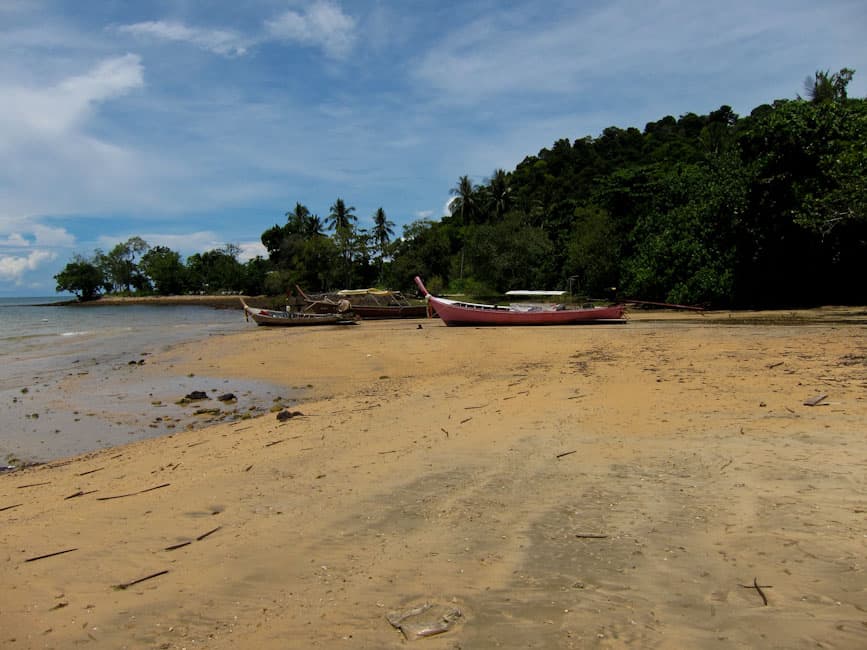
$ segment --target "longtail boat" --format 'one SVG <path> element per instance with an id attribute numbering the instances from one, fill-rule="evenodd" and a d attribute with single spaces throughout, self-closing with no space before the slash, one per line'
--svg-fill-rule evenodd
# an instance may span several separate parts
<path id="1" fill-rule="evenodd" d="M 427 317 L 427 308 L 425 304 L 413 304 L 397 291 L 373 289 L 342 290 L 332 294 L 321 294 L 313 296 L 307 294 L 296 284 L 296 289 L 299 295 L 306 303 L 305 310 L 322 313 L 335 312 L 342 301 L 349 301 L 351 311 L 362 319 L 423 318 Z"/>
<path id="2" fill-rule="evenodd" d="M 333 324 L 340 325 L 356 323 L 356 317 L 351 312 L 345 311 L 340 313 L 320 314 L 292 311 L 282 311 L 251 307 L 241 298 L 246 320 L 254 320 L 257 325 L 264 326 L 304 326 Z"/>
<path id="3" fill-rule="evenodd" d="M 457 301 L 433 296 L 427 290 L 419 277 L 415 277 L 415 282 L 428 303 L 447 326 L 477 325 L 557 325 L 599 323 L 625 323 L 624 314 L 625 305 L 616 305 L 605 307 L 595 307 L 569 308 L 562 305 L 529 305 L 513 304 L 505 306 Z"/>

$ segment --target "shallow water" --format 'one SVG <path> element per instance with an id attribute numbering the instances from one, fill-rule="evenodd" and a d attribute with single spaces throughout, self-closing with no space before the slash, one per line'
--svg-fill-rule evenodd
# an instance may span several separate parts
<path id="1" fill-rule="evenodd" d="M 0 467 L 13 460 L 44 461 L 209 424 L 217 417 L 234 419 L 261 412 L 279 398 L 288 399 L 287 390 L 260 382 L 164 375 L 156 376 L 146 368 L 148 356 L 180 343 L 249 329 L 240 310 L 222 310 L 201 306 L 166 305 L 90 306 L 43 306 L 53 298 L 0 299 Z M 174 403 L 194 390 L 205 391 L 212 399 L 184 406 Z M 231 391 L 238 399 L 225 405 L 214 398 Z M 197 410 L 221 408 L 221 416 L 193 415 Z"/>

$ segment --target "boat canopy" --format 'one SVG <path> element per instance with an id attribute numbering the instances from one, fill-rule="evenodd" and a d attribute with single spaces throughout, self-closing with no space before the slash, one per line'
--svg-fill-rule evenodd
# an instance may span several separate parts
<path id="1" fill-rule="evenodd" d="M 337 292 L 337 295 L 346 296 L 358 296 L 369 295 L 385 297 L 390 296 L 394 293 L 393 291 L 376 289 L 374 288 L 370 288 L 366 289 L 346 290 L 341 290 Z"/>
<path id="2" fill-rule="evenodd" d="M 506 296 L 562 296 L 566 294 L 566 291 L 556 291 L 534 290 L 512 290 L 505 293 Z"/>

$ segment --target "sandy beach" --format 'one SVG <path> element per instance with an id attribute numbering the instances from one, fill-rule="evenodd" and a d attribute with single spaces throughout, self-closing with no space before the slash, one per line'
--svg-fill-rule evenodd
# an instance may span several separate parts
<path id="1" fill-rule="evenodd" d="M 0 646 L 7 648 L 432 648 L 865 648 L 867 639 L 867 311 L 826 309 L 809 312 L 742 314 L 633 313 L 627 325 L 541 328 L 447 328 L 439 321 L 366 321 L 350 328 L 257 328 L 153 354 L 141 371 L 230 377 L 279 384 L 303 396 L 282 420 L 275 413 L 131 444 L 0 475 Z M 414 641 L 387 618 L 427 603 L 433 607 L 415 618 L 425 626 L 449 619 L 446 632 Z"/>

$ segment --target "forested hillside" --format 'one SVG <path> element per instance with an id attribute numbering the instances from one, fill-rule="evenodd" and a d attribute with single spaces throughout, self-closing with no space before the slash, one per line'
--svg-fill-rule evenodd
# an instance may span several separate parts
<path id="1" fill-rule="evenodd" d="M 374 212 L 372 230 L 358 229 L 355 209 L 338 198 L 324 220 L 299 202 L 285 219 L 260 235 L 270 257 L 241 264 L 233 247 L 193 256 L 185 263 L 175 252 L 134 239 L 106 255 L 97 251 L 92 259 L 76 258 L 58 277 L 58 287 L 90 298 L 104 290 L 167 293 L 216 290 L 280 294 L 299 284 L 312 291 L 377 285 L 410 290 L 414 274 L 422 275 L 431 290 L 491 295 L 515 288 L 563 288 L 586 297 L 625 297 L 722 307 L 771 307 L 836 303 L 864 305 L 867 295 L 863 278 L 867 277 L 867 99 L 847 97 L 847 87 L 855 72 L 845 69 L 836 73 L 818 72 L 805 83 L 804 96 L 757 107 L 747 116 L 738 116 L 726 105 L 706 115 L 667 116 L 640 129 L 611 127 L 595 138 L 562 139 L 523 160 L 513 171 L 497 170 L 481 184 L 459 175 L 447 217 L 410 223 L 397 238 L 383 207 Z"/>

